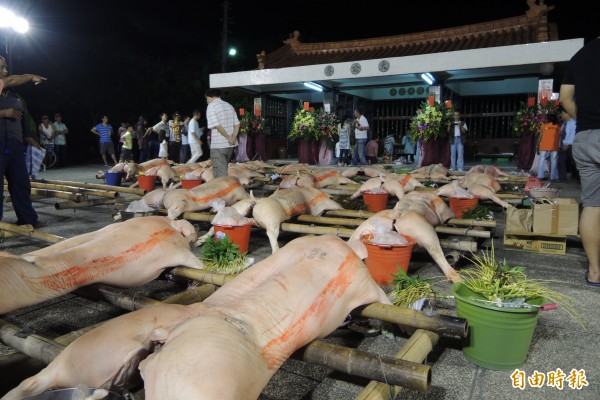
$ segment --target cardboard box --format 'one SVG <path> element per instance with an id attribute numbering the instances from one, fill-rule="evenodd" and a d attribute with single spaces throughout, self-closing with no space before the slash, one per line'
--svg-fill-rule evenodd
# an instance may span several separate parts
<path id="1" fill-rule="evenodd" d="M 554 204 L 533 204 L 533 232 L 541 234 L 564 235 L 578 235 L 579 209 L 579 204 L 577 200 L 570 198 L 557 198 L 551 200 Z"/>
<path id="2" fill-rule="evenodd" d="M 504 248 L 508 250 L 514 250 L 532 252 L 544 254 L 562 255 L 566 255 L 566 237 L 564 236 L 545 234 L 540 234 L 532 232 L 522 231 L 504 231 Z"/>

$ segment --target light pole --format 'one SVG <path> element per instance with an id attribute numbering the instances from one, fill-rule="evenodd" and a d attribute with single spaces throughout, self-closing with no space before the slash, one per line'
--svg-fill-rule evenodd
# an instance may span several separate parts
<path id="1" fill-rule="evenodd" d="M 12 72 L 12 54 L 10 50 L 10 43 L 12 32 L 25 33 L 29 30 L 29 24 L 26 19 L 15 15 L 14 12 L 3 7 L 0 7 L 0 28 L 5 29 L 4 42 L 6 60 L 9 72 Z"/>

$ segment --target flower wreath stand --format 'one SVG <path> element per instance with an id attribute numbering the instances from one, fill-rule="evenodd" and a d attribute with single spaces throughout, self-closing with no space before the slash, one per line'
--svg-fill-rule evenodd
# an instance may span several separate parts
<path id="1" fill-rule="evenodd" d="M 321 138 L 319 143 L 318 164 L 321 165 L 329 165 L 332 163 L 333 155 L 333 150 L 331 147 L 327 138 Z"/>

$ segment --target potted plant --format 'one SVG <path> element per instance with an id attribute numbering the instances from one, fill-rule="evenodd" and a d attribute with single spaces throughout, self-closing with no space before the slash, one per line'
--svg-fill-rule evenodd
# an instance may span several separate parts
<path id="1" fill-rule="evenodd" d="M 536 326 L 540 310 L 554 309 L 560 307 L 568 313 L 585 329 L 582 318 L 575 308 L 576 300 L 562 293 L 549 288 L 547 285 L 558 282 L 553 280 L 530 279 L 526 276 L 524 267 L 510 265 L 504 260 L 498 262 L 495 258 L 493 244 L 490 251 L 482 251 L 482 256 L 465 257 L 473 263 L 473 267 L 457 271 L 463 280 L 453 285 L 450 291 L 455 298 L 457 316 L 467 319 L 469 326 L 469 334 L 463 346 L 463 352 L 466 358 L 476 364 L 490 369 L 509 370 L 522 366 L 525 362 Z"/>

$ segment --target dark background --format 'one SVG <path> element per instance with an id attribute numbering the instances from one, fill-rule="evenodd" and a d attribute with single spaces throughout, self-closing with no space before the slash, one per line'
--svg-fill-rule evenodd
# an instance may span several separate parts
<path id="1" fill-rule="evenodd" d="M 33 73 L 47 77 L 49 81 L 37 86 L 28 84 L 17 89 L 24 98 L 37 125 L 42 115 L 60 112 L 70 131 L 68 139 L 71 162 L 100 161 L 96 154 L 97 138 L 89 132 L 105 113 L 116 130 L 121 122 L 135 123 L 139 115 L 145 115 L 151 125 L 159 121 L 159 112 L 190 114 L 196 107 L 204 112 L 206 105 L 203 94 L 208 87 L 209 74 L 221 72 L 223 19 L 222 1 L 208 2 L 171 0 L 166 2 L 132 1 L 22 0 L 0 2 L 3 6 L 28 19 L 31 30 L 25 35 L 16 34 L 7 29 L 0 30 L 0 37 L 9 43 L 9 60 L 12 74 Z M 227 42 L 238 49 L 238 57 L 227 58 L 226 71 L 257 69 L 256 54 L 263 50 L 268 53 L 282 46 L 293 30 L 300 30 L 302 42 L 316 42 L 358 39 L 417 32 L 483 22 L 524 14 L 527 9 L 526 0 L 468 1 L 387 1 L 365 2 L 358 7 L 339 1 L 229 0 Z M 593 19 L 595 14 L 580 1 L 553 0 L 545 2 L 556 7 L 549 14 L 549 20 L 558 24 L 560 39 L 584 38 L 586 42 L 600 35 L 600 24 Z M 225 97 L 233 103 L 244 102 L 237 96 L 230 92 Z"/>

